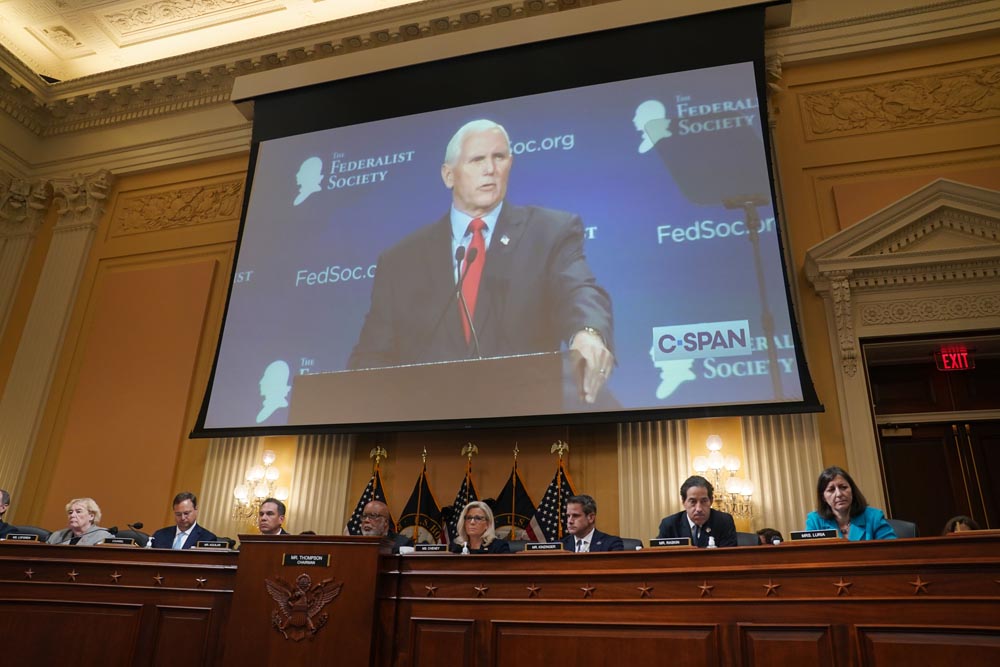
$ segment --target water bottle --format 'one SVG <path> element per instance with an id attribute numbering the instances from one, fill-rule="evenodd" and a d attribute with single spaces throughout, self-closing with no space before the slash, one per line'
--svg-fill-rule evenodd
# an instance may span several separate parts
<path id="1" fill-rule="evenodd" d="M 470 553 L 469 549 L 468 548 L 468 543 L 463 543 L 462 551 L 462 555 L 469 555 Z"/>
<path id="2" fill-rule="evenodd" d="M 708 541 L 707 548 L 716 548 L 717 545 L 716 545 L 714 536 L 709 536 Z"/>

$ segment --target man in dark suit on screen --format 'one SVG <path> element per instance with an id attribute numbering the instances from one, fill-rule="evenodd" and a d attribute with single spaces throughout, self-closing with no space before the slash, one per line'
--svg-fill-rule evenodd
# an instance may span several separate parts
<path id="1" fill-rule="evenodd" d="M 452 210 L 436 222 L 415 231 L 379 257 L 369 312 L 347 365 L 352 369 L 558 351 L 564 347 L 581 355 L 577 381 L 580 399 L 594 403 L 614 365 L 611 300 L 589 269 L 583 250 L 584 228 L 578 215 L 548 209 L 516 206 L 504 201 L 513 159 L 506 130 L 495 122 L 479 119 L 462 126 L 449 142 L 441 169 L 442 181 L 452 192 Z"/>
<path id="2" fill-rule="evenodd" d="M 709 537 L 717 547 L 737 546 L 735 522 L 731 515 L 711 508 L 714 496 L 713 486 L 703 477 L 695 475 L 688 478 L 681 486 L 680 493 L 684 507 L 683 511 L 665 518 L 660 523 L 658 538 L 691 537 L 693 547 L 709 547 Z"/>
<path id="3" fill-rule="evenodd" d="M 173 501 L 173 509 L 176 525 L 157 530 L 152 537 L 152 547 L 166 549 L 190 549 L 196 547 L 199 541 L 213 541 L 217 539 L 216 535 L 197 524 L 198 509 L 196 496 L 189 492 L 177 493 Z"/>
<path id="4" fill-rule="evenodd" d="M 597 552 L 620 551 L 624 550 L 623 541 L 620 537 L 604 533 L 596 529 L 596 516 L 597 508 L 595 500 L 589 495 L 582 494 L 568 498 L 566 508 L 567 534 L 562 540 L 564 550 L 578 552 Z"/>

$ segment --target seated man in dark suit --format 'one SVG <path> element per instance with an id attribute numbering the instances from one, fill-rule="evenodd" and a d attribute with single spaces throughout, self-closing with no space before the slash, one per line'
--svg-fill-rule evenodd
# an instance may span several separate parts
<path id="1" fill-rule="evenodd" d="M 199 541 L 213 541 L 217 539 L 216 535 L 197 524 L 198 509 L 196 496 L 189 492 L 181 492 L 176 495 L 173 501 L 173 509 L 176 525 L 163 528 L 156 531 L 152 537 L 152 547 L 164 549 L 188 549 L 196 547 Z"/>
<path id="2" fill-rule="evenodd" d="M 567 501 L 566 516 L 568 533 L 562 540 L 564 550 L 579 552 L 593 552 L 624 551 L 623 541 L 620 537 L 604 533 L 596 529 L 596 516 L 597 508 L 595 500 L 591 496 L 582 494 L 570 497 Z"/>
<path id="3" fill-rule="evenodd" d="M 269 497 L 264 499 L 261 503 L 258 514 L 258 529 L 262 535 L 280 536 L 291 534 L 283 528 L 285 520 L 287 508 L 281 500 Z"/>
<path id="4" fill-rule="evenodd" d="M 366 504 L 363 510 L 361 528 L 362 535 L 385 537 L 393 541 L 393 553 L 399 553 L 400 546 L 413 547 L 413 539 L 397 533 L 391 527 L 392 522 L 388 508 L 382 501 L 374 500 Z"/>
<path id="5" fill-rule="evenodd" d="M 3 519 L 4 516 L 10 504 L 10 497 L 9 492 L 3 489 L 0 489 L 0 539 L 5 538 L 8 534 L 17 532 L 17 527 L 7 523 Z"/>
<path id="6" fill-rule="evenodd" d="M 691 476 L 681 486 L 680 493 L 685 510 L 662 519 L 659 529 L 658 538 L 679 537 L 691 537 L 693 546 L 702 547 L 709 547 L 709 538 L 713 539 L 714 545 L 719 547 L 738 546 L 734 519 L 731 515 L 711 508 L 714 496 L 713 486 L 702 476 Z"/>

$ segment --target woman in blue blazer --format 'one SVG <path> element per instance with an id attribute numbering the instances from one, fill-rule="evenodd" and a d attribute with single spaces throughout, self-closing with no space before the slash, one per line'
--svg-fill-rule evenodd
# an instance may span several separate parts
<path id="1" fill-rule="evenodd" d="M 895 533 L 882 511 L 870 506 L 850 475 L 841 468 L 834 466 L 828 468 L 821 473 L 817 486 L 817 510 L 808 514 L 806 522 L 806 530 L 837 529 L 841 537 L 853 541 L 884 539 L 896 539 Z"/>

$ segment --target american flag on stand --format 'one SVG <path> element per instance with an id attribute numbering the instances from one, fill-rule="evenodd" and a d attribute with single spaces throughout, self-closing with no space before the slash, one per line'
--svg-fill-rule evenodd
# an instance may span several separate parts
<path id="1" fill-rule="evenodd" d="M 569 476 L 564 467 L 563 461 L 560 459 L 557 470 L 540 503 L 536 509 L 532 524 L 538 526 L 539 538 L 549 542 L 561 540 L 565 533 L 566 525 L 566 511 L 567 499 L 576 494 Z"/>
<path id="2" fill-rule="evenodd" d="M 354 511 L 347 525 L 349 535 L 361 535 L 362 513 L 363 515 L 365 505 L 372 500 L 378 500 L 388 505 L 383 488 L 380 473 L 380 469 L 377 465 L 370 479 L 362 494 Z M 389 523 L 391 532 L 395 532 L 395 522 L 392 518 L 390 513 Z"/>
<path id="3" fill-rule="evenodd" d="M 458 519 L 463 508 L 470 502 L 480 500 L 471 475 L 472 471 L 471 458 L 468 463 L 466 472 L 452 506 L 443 508 L 442 513 L 447 530 L 447 538 L 449 542 L 453 543 L 457 538 Z"/>

